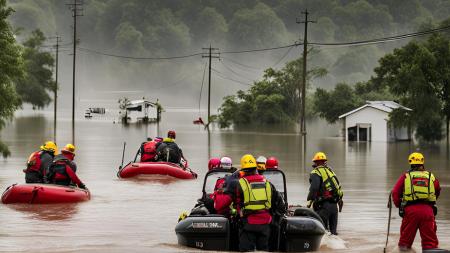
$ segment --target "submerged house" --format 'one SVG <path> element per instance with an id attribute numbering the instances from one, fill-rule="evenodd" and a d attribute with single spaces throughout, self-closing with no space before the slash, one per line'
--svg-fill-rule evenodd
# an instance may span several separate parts
<path id="1" fill-rule="evenodd" d="M 407 127 L 398 128 L 389 122 L 389 114 L 395 109 L 400 109 L 409 111 L 413 111 L 411 109 L 403 106 L 393 101 L 368 101 L 365 105 L 339 116 L 339 119 L 343 120 L 345 141 L 382 141 L 387 142 L 387 141 L 410 140 L 411 135 Z"/>
<path id="2" fill-rule="evenodd" d="M 159 108 L 157 103 L 148 101 L 144 99 L 140 100 L 134 100 L 130 101 L 126 107 L 126 114 L 127 119 L 135 119 L 136 121 L 151 122 L 155 122 L 159 121 L 160 115 L 160 113 Z"/>

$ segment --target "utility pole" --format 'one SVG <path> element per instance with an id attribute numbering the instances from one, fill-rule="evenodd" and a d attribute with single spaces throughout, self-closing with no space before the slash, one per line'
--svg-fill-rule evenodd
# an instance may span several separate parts
<path id="1" fill-rule="evenodd" d="M 308 23 L 316 23 L 316 21 L 314 21 L 308 20 L 308 17 L 309 13 L 306 9 L 305 11 L 300 13 L 305 15 L 305 19 L 302 21 L 297 20 L 296 23 L 299 24 L 304 24 L 304 28 L 303 49 L 303 61 L 302 82 L 300 86 L 301 86 L 301 123 L 300 121 L 301 127 L 301 133 L 304 137 L 307 134 L 306 129 L 305 116 L 306 94 L 306 87 L 307 65 L 307 47 L 308 43 L 307 39 L 308 31 Z"/>
<path id="2" fill-rule="evenodd" d="M 55 50 L 55 78 L 54 97 L 54 138 L 53 136 L 54 142 L 56 142 L 57 116 L 57 100 L 58 94 L 57 96 L 58 88 L 58 68 L 59 48 L 59 44 L 61 41 L 61 37 L 58 35 L 54 36 L 56 37 L 50 37 L 56 39 Z"/>
<path id="3" fill-rule="evenodd" d="M 304 167 L 306 170 L 306 133 L 307 135 L 306 129 L 306 125 L 305 118 L 306 112 L 305 108 L 306 102 L 306 90 L 307 68 L 307 48 L 308 42 L 307 38 L 308 32 L 308 23 L 316 23 L 316 21 L 307 20 L 309 13 L 306 8 L 305 11 L 300 13 L 305 15 L 305 19 L 302 21 L 296 20 L 296 24 L 304 24 L 304 28 L 303 49 L 303 64 L 301 90 L 301 116 L 300 123 L 301 133 L 303 140 L 303 153 Z"/>
<path id="4" fill-rule="evenodd" d="M 83 0 L 73 0 L 73 2 L 68 4 L 69 7 L 72 12 L 73 22 L 73 77 L 72 98 L 72 143 L 75 144 L 75 91 L 76 91 L 75 87 L 76 81 L 75 82 L 76 72 L 76 60 L 77 32 L 77 17 L 79 16 L 83 16 L 82 11 L 83 13 Z"/>
<path id="5" fill-rule="evenodd" d="M 212 58 L 220 58 L 220 53 L 218 52 L 219 48 L 213 48 L 212 49 L 211 44 L 209 48 L 203 48 L 203 50 L 208 50 L 207 53 L 203 53 L 202 58 L 209 58 L 209 68 L 208 87 L 208 122 L 206 126 L 209 130 L 210 118 L 210 109 L 211 91 L 211 66 Z"/>

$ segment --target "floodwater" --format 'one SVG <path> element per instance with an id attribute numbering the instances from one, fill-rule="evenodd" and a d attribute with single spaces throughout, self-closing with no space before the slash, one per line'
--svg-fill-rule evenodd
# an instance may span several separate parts
<path id="1" fill-rule="evenodd" d="M 107 120 L 77 120 L 76 142 L 77 150 L 78 175 L 91 191 L 92 199 L 87 202 L 70 205 L 0 205 L 0 252 L 199 252 L 195 250 L 178 246 L 174 230 L 179 214 L 184 210 L 190 210 L 200 196 L 201 185 L 209 156 L 231 156 L 236 164 L 243 153 L 279 157 L 280 166 L 286 174 L 289 204 L 306 204 L 310 166 L 309 158 L 317 151 L 325 151 L 345 191 L 343 212 L 339 215 L 338 238 L 325 237 L 320 252 L 382 252 L 386 234 L 388 211 L 386 207 L 388 193 L 402 171 L 407 169 L 407 155 L 419 146 L 409 142 L 389 143 L 355 143 L 347 144 L 338 137 L 339 128 L 317 120 L 308 122 L 307 157 L 307 168 L 303 167 L 300 148 L 300 139 L 295 128 L 221 130 L 214 128 L 209 134 L 200 127 L 192 124 L 192 120 L 198 116 L 194 110 L 180 109 L 169 109 L 163 115 L 163 122 L 159 125 L 132 125 L 125 127 Z M 169 129 L 176 129 L 177 141 L 182 148 L 192 169 L 199 174 L 199 179 L 186 181 L 163 178 L 132 180 L 120 180 L 115 176 L 121 161 L 123 142 L 126 141 L 125 162 L 133 159 L 139 145 L 147 136 L 162 135 Z M 52 139 L 53 125 L 51 112 L 39 112 L 21 111 L 16 114 L 15 120 L 2 130 L 1 137 L 10 147 L 13 155 L 6 160 L 0 159 L 0 188 L 4 189 L 10 184 L 23 182 L 24 178 L 22 171 L 27 157 L 45 140 Z M 438 203 L 439 213 L 437 217 L 438 233 L 441 248 L 450 248 L 450 176 L 449 147 L 444 143 L 420 147 L 426 158 L 426 164 L 440 180 L 443 190 Z M 70 122 L 68 118 L 62 118 L 58 124 L 57 143 L 63 147 L 71 138 Z M 395 251 L 401 219 L 394 208 L 388 251 Z M 414 247 L 420 253 L 420 239 L 418 235 Z"/>

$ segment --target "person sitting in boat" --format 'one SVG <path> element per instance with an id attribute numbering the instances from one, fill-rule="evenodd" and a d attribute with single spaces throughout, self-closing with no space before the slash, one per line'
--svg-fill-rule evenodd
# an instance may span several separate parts
<path id="1" fill-rule="evenodd" d="M 25 179 L 26 183 L 45 183 L 46 179 L 45 175 L 46 175 L 48 169 L 53 160 L 53 159 L 57 152 L 57 145 L 52 141 L 48 141 L 43 144 L 45 145 L 40 146 L 40 150 L 32 153 L 29 157 L 27 163 L 27 168 L 22 171 L 25 173 Z"/>
<path id="2" fill-rule="evenodd" d="M 266 162 L 266 170 L 278 170 L 278 163 L 279 163 L 277 158 L 272 156 L 273 157 L 269 157 Z"/>
<path id="3" fill-rule="evenodd" d="M 75 156 L 75 146 L 72 144 L 68 144 L 61 150 L 61 154 L 57 155 L 54 159 L 49 169 L 48 178 L 49 182 L 54 184 L 67 186 L 75 184 L 80 188 L 85 189 L 87 188 L 81 181 L 76 174 L 77 167 L 75 162 L 73 160 Z"/>
<path id="4" fill-rule="evenodd" d="M 174 130 L 169 130 L 168 133 L 167 138 L 164 138 L 162 142 L 158 143 L 156 153 L 157 151 L 157 160 L 160 161 L 164 161 L 179 164 L 181 164 L 181 158 L 185 159 L 182 151 L 179 147 L 175 142 L 176 134 Z"/>
<path id="5" fill-rule="evenodd" d="M 220 168 L 220 159 L 218 158 L 211 158 L 208 162 L 208 171 L 212 171 L 211 170 Z"/>
<path id="6" fill-rule="evenodd" d="M 223 194 L 217 195 L 214 204 L 215 210 L 221 210 L 234 203 L 238 213 L 240 221 L 242 225 L 239 229 L 239 251 L 252 251 L 256 250 L 269 251 L 269 240 L 271 232 L 272 213 L 274 209 L 278 209 L 278 204 L 279 194 L 274 186 L 262 176 L 258 174 L 256 160 L 252 155 L 248 154 L 241 157 L 241 168 L 242 176 L 238 181 L 235 187 L 226 187 Z"/>
<path id="7" fill-rule="evenodd" d="M 232 159 L 229 157 L 225 157 L 227 156 L 220 158 L 220 168 L 228 170 L 233 170 L 233 172 L 237 169 L 233 167 L 232 166 Z"/>
<path id="8" fill-rule="evenodd" d="M 267 158 L 263 156 L 259 156 L 256 160 L 257 166 L 258 171 L 260 172 L 266 170 L 266 164 Z"/>
<path id="9" fill-rule="evenodd" d="M 147 142 L 142 143 L 139 151 L 140 153 L 140 162 L 152 162 L 156 161 L 156 150 L 157 142 L 153 140 L 150 137 L 149 139 L 148 137 Z"/>

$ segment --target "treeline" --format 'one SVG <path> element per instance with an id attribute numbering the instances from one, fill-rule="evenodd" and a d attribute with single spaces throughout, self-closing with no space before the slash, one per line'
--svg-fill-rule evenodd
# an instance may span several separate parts
<path id="1" fill-rule="evenodd" d="M 310 116 L 316 115 L 325 119 L 330 123 L 337 122 L 339 116 L 360 106 L 371 100 L 395 100 L 413 111 L 395 110 L 390 114 L 389 120 L 397 127 L 408 127 L 416 133 L 416 137 L 424 141 L 437 141 L 449 135 L 450 121 L 450 31 L 433 34 L 426 37 L 414 40 L 402 47 L 396 49 L 380 58 L 378 65 L 374 70 L 374 75 L 368 80 L 354 84 L 338 83 L 333 90 L 319 88 L 307 92 L 307 106 Z M 263 80 L 254 83 L 248 91 L 240 91 L 235 95 L 226 97 L 220 109 L 219 122 L 223 128 L 232 125 L 283 123 L 288 122 L 298 122 L 300 98 L 299 86 L 302 66 L 300 59 L 289 63 L 282 69 L 278 71 L 271 69 L 266 70 Z M 313 78 L 322 77 L 326 72 L 323 68 L 310 69 L 307 75 L 309 81 Z M 439 27 L 450 27 L 450 18 L 441 23 Z M 446 125 L 446 134 L 442 129 Z"/>
<path id="2" fill-rule="evenodd" d="M 12 8 L 7 7 L 6 0 L 0 0 L 0 102 L 0 130 L 13 116 L 15 111 L 21 107 L 22 103 L 29 103 L 33 105 L 33 108 L 41 108 L 49 104 L 51 100 L 48 92 L 57 88 L 55 83 L 52 78 L 53 74 L 52 69 L 54 62 L 53 56 L 50 53 L 42 51 L 42 46 L 45 40 L 45 35 L 39 30 L 34 30 L 21 46 L 17 42 L 13 30 L 7 19 L 13 12 Z M 0 141 L 0 153 L 2 153 L 3 157 L 7 157 L 10 153 L 6 145 Z"/>
<path id="3" fill-rule="evenodd" d="M 300 38 L 302 29 L 296 22 L 296 18 L 302 18 L 300 11 L 307 9 L 318 23 L 310 25 L 310 41 L 324 42 L 362 40 L 419 30 L 423 24 L 432 24 L 447 18 L 450 8 L 449 1 L 441 0 L 274 0 L 126 0 L 90 0 L 85 2 L 83 9 L 84 16 L 79 18 L 79 37 L 82 45 L 106 51 L 138 56 L 146 55 L 157 56 L 177 55 L 199 50 L 210 43 L 223 49 L 242 49 L 271 47 L 292 43 Z M 36 28 L 43 29 L 44 33 L 53 35 L 56 31 L 70 39 L 71 15 L 65 1 L 55 0 L 9 0 L 16 13 L 10 18 L 16 27 L 22 27 L 30 31 Z M 393 48 L 387 47 L 367 47 L 354 50 L 341 49 L 321 51 L 313 60 L 313 64 L 328 66 L 330 82 L 345 80 L 363 80 L 371 74 L 377 59 Z"/>

